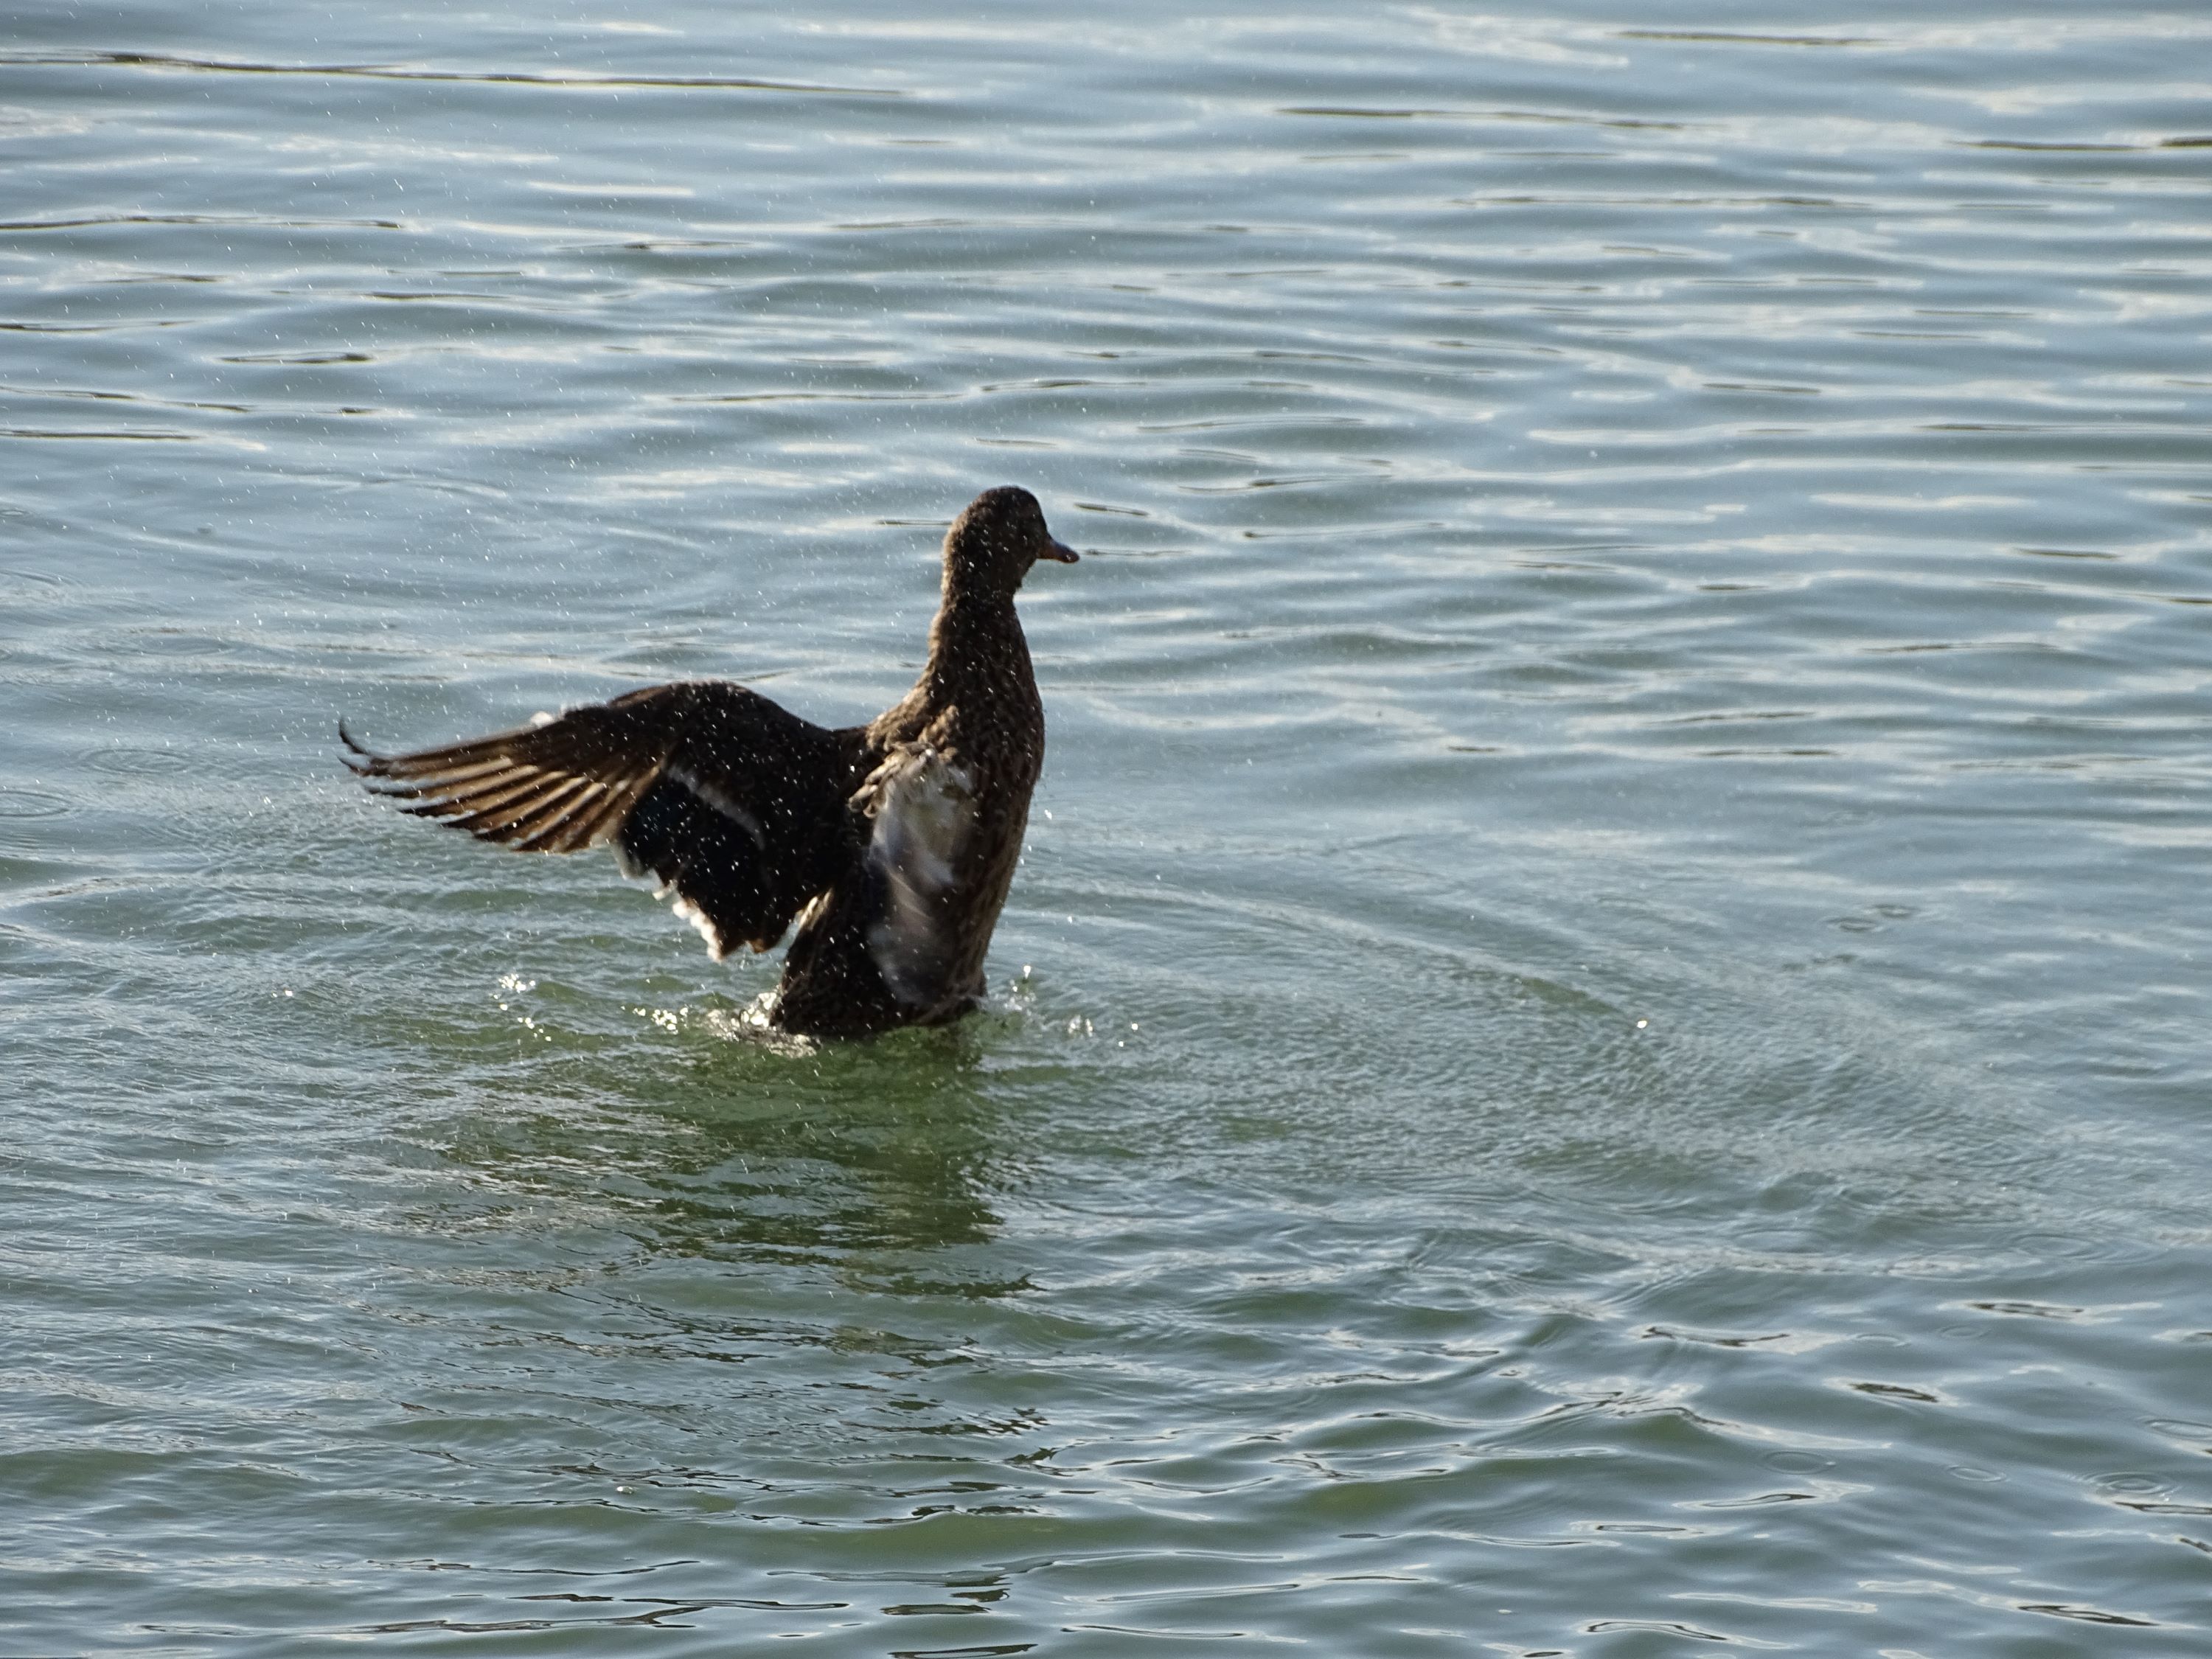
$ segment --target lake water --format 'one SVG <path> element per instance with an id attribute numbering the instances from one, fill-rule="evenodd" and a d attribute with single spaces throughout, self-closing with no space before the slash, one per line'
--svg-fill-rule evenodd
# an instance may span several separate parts
<path id="1" fill-rule="evenodd" d="M 2212 1170 L 2205 929 L 2212 847 L 2212 12 L 2055 0 L 1805 10 L 1767 0 L 1102 7 L 532 8 L 126 4 L 17 7 L 0 35 L 0 1652 L 299 1655 L 357 1641 L 501 1653 L 945 1655 L 1568 1655 L 2201 1656 L 2212 1642 Z M 1024 600 L 1052 737 L 985 1012 L 956 1029 L 794 1054 L 741 1028 L 774 959 L 720 964 L 606 858 L 519 859 L 380 808 L 336 764 L 335 724 L 411 747 L 672 677 L 738 676 L 827 722 L 872 714 L 917 667 L 944 522 L 993 483 L 1027 484 L 1085 562 L 1039 571 Z"/>

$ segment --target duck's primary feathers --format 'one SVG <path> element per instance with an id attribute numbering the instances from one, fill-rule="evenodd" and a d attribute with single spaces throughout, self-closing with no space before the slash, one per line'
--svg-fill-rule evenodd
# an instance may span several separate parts
<path id="1" fill-rule="evenodd" d="M 520 851 L 571 852 L 611 843 L 625 874 L 654 873 L 719 958 L 739 944 L 765 951 L 799 923 L 769 1018 L 793 1032 L 847 1036 L 951 1019 L 972 1007 L 983 989 L 983 957 L 1012 879 L 1043 751 L 1043 715 L 1013 596 L 1036 559 L 1075 562 L 1076 554 L 1051 537 L 1034 496 L 1012 486 L 984 492 L 959 515 L 945 538 L 943 590 L 922 676 L 904 698 L 864 727 L 816 726 L 739 684 L 699 680 L 647 688 L 516 731 L 403 755 L 374 754 L 340 729 L 349 767 L 409 811 Z"/>

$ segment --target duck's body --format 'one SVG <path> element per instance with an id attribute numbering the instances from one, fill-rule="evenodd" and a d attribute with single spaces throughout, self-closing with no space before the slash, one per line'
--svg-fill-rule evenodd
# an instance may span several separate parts
<path id="1" fill-rule="evenodd" d="M 1011 487 L 986 492 L 965 510 L 945 537 L 944 591 L 922 675 L 908 696 L 865 726 L 830 729 L 809 723 L 738 684 L 703 680 L 648 688 L 518 731 L 407 755 L 375 755 L 346 738 L 350 767 L 425 815 L 521 851 L 566 852 L 611 843 L 626 873 L 654 873 L 719 958 L 739 943 L 765 951 L 799 922 L 768 1017 L 786 1030 L 853 1036 L 958 1018 L 982 994 L 984 956 L 1012 877 L 1043 752 L 1042 708 L 1012 599 L 1037 557 L 1073 562 L 1076 555 L 1050 537 L 1034 497 Z"/>

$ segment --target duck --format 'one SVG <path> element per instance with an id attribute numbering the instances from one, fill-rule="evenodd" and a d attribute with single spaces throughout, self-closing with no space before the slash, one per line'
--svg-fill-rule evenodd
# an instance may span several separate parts
<path id="1" fill-rule="evenodd" d="M 407 753 L 377 753 L 338 725 L 344 765 L 400 810 L 518 851 L 564 854 L 610 845 L 625 876 L 651 875 L 720 961 L 739 945 L 763 953 L 793 933 L 778 983 L 760 1009 L 769 1026 L 802 1037 L 854 1038 L 959 1019 L 983 997 L 985 956 L 1018 863 L 1044 750 L 1044 711 L 1014 597 L 1038 561 L 1074 564 L 1079 555 L 1052 535 L 1036 495 L 1017 486 L 987 489 L 960 513 L 944 538 L 940 596 L 921 676 L 902 699 L 863 726 L 823 727 L 732 680 L 692 680 L 647 687 L 499 733 Z"/>

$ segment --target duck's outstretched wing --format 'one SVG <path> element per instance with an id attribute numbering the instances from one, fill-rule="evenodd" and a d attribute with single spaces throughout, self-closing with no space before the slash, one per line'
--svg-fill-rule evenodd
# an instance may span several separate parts
<path id="1" fill-rule="evenodd" d="M 409 754 L 383 755 L 365 749 L 340 725 L 345 763 L 380 793 L 410 803 L 401 809 L 519 850 L 562 854 L 612 843 L 626 873 L 654 872 L 719 957 L 741 942 L 764 951 L 779 939 L 800 907 L 833 882 L 854 855 L 858 842 L 846 799 L 867 769 L 866 732 L 818 727 L 744 687 L 726 682 L 690 682 L 647 689 L 514 731 Z"/>

